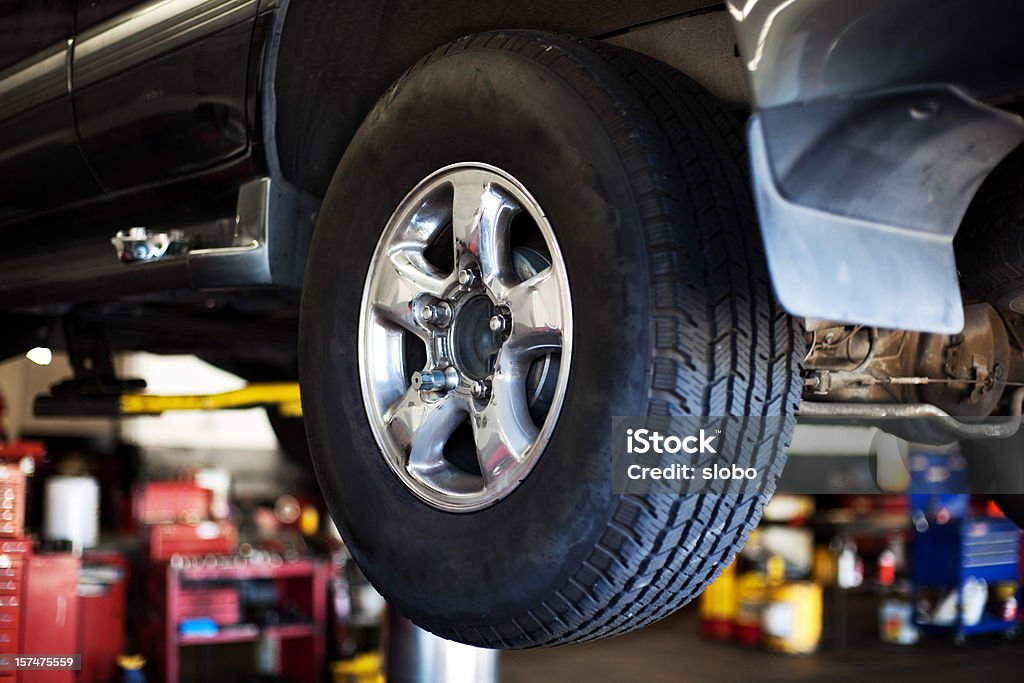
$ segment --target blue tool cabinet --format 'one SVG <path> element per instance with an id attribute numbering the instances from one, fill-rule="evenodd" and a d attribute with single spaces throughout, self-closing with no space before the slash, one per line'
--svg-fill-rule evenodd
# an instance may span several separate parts
<path id="1" fill-rule="evenodd" d="M 922 514 L 917 520 L 912 546 L 912 576 L 916 593 L 929 589 L 947 592 L 957 587 L 959 593 L 957 615 L 954 624 L 937 624 L 915 619 L 922 630 L 951 633 L 959 643 L 972 634 L 991 632 L 1015 633 L 1019 620 L 1003 620 L 986 609 L 978 623 L 969 625 L 963 622 L 963 587 L 969 578 L 984 579 L 988 584 L 990 596 L 994 585 L 1004 582 L 1018 583 L 1020 578 L 1020 529 L 1009 520 L 997 517 L 971 517 L 954 518 L 942 525 L 933 519 L 927 521 Z M 1017 595 L 1018 605 L 1021 595 L 1018 586 Z"/>

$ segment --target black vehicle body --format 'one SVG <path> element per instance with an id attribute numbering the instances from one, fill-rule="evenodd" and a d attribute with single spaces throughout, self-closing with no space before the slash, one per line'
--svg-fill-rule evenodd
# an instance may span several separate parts
<path id="1" fill-rule="evenodd" d="M 430 49 L 469 32 L 504 26 L 524 26 L 590 36 L 623 35 L 630 27 L 679 17 L 711 3 L 701 0 L 661 0 L 636 6 L 604 0 L 560 3 L 525 2 L 501 7 L 469 2 L 420 3 L 409 0 L 386 5 L 312 0 L 217 0 L 125 1 L 48 0 L 10 4 L 0 10 L 0 232 L 0 309 L 6 331 L 0 355 L 16 354 L 27 343 L 65 344 L 59 319 L 69 313 L 96 322 L 114 348 L 196 353 L 253 378 L 294 375 L 295 323 L 304 254 L 319 203 L 345 147 L 368 111 L 396 77 Z M 194 246 L 189 258 L 126 266 L 118 262 L 109 238 L 130 226 L 186 229 Z M 743 88 L 738 70 L 727 76 L 734 100 Z M 719 53 L 733 50 L 728 31 L 717 31 Z M 241 256 L 241 248 L 274 239 L 274 246 Z"/>
<path id="2" fill-rule="evenodd" d="M 905 218 L 913 212 L 883 198 L 864 216 L 847 207 L 872 203 L 858 194 L 842 178 L 880 176 L 909 188 L 932 166 L 927 158 L 912 169 L 898 167 L 900 141 L 945 140 L 956 126 L 988 140 L 985 157 L 949 182 L 926 189 L 952 199 L 928 203 L 927 227 L 908 226 L 945 237 L 943 247 L 915 262 L 920 279 L 936 284 L 893 296 L 893 268 L 872 257 L 893 248 L 915 252 L 913 240 L 899 243 L 877 239 L 853 261 L 843 263 L 840 253 L 805 255 L 813 241 L 787 249 L 764 190 L 758 196 L 773 278 L 784 304 L 798 314 L 856 321 L 865 311 L 846 305 L 836 272 L 864 274 L 857 296 L 886 311 L 871 322 L 947 331 L 959 325 L 951 240 L 968 201 L 991 167 L 1021 139 L 1022 126 L 1012 113 L 1024 88 L 1014 10 L 999 2 L 962 3 L 916 1 L 853 3 L 840 0 L 718 4 L 704 0 L 525 2 L 499 6 L 463 1 L 374 3 L 286 0 L 44 0 L 6 4 L 0 13 L 0 309 L 6 312 L 4 354 L 18 352 L 28 338 L 62 344 L 53 321 L 69 311 L 99 321 L 116 347 L 196 352 L 254 376 L 287 376 L 294 366 L 294 318 L 306 247 L 318 205 L 344 149 L 367 112 L 395 78 L 433 47 L 473 31 L 513 26 L 602 38 L 657 57 L 688 73 L 738 112 L 759 111 L 751 140 L 766 138 L 771 162 L 754 172 L 759 187 L 777 185 L 781 195 L 810 204 L 822 216 L 876 222 L 883 208 Z M 892 125 L 853 168 L 832 159 L 849 151 L 842 143 L 822 151 L 821 139 L 854 135 L 860 121 L 904 104 L 899 92 L 916 98 L 952 87 L 968 113 L 919 137 Z M 115 232 L 132 226 L 187 229 L 194 251 L 187 259 L 124 266 L 108 243 Z M 830 296 L 787 301 L 801 277 L 803 290 Z M 907 23 L 916 18 L 942 39 L 931 40 Z M 824 192 L 806 188 L 810 177 L 830 179 Z M 933 156 L 955 154 L 973 138 L 957 147 L 937 147 Z M 783 159 L 780 144 L 797 151 Z M 803 124 L 829 120 L 820 130 Z M 983 36 L 988 49 L 974 49 Z"/>

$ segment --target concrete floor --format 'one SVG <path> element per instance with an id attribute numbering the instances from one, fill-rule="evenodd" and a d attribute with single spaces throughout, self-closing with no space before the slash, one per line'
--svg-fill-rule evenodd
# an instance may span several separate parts
<path id="1" fill-rule="evenodd" d="M 1024 642 L 1008 643 L 995 636 L 976 640 L 959 649 L 942 639 L 929 639 L 920 645 L 907 647 L 882 644 L 873 637 L 873 626 L 861 619 L 858 631 L 852 633 L 846 651 L 826 650 L 810 657 L 793 657 L 702 640 L 698 635 L 698 613 L 690 606 L 675 615 L 638 632 L 608 640 L 552 649 L 502 653 L 501 661 L 503 683 L 533 683 L 550 681 L 588 683 L 614 682 L 681 683 L 711 681 L 723 683 L 813 682 L 858 683 L 973 681 L 998 682 L 1020 680 L 1024 671 Z"/>

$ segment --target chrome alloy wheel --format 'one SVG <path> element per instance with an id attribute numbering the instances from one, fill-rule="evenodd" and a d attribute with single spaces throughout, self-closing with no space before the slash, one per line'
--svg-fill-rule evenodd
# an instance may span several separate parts
<path id="1" fill-rule="evenodd" d="M 572 314 L 568 279 L 555 236 L 540 206 L 519 181 L 499 169 L 481 163 L 463 163 L 442 168 L 419 183 L 391 216 L 377 245 L 363 290 L 359 336 L 359 371 L 364 404 L 375 438 L 389 467 L 414 494 L 435 507 L 456 513 L 483 509 L 512 492 L 536 465 L 551 435 L 564 398 L 571 358 Z"/>

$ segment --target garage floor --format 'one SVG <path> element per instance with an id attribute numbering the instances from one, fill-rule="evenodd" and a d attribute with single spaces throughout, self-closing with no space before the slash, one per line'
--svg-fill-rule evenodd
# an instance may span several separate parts
<path id="1" fill-rule="evenodd" d="M 964 648 L 956 648 L 941 639 L 908 648 L 859 639 L 844 652 L 829 651 L 810 657 L 791 657 L 767 652 L 746 650 L 728 644 L 708 642 L 698 637 L 698 612 L 692 606 L 646 629 L 614 639 L 554 649 L 503 653 L 501 661 L 503 683 L 523 683 L 541 681 L 578 681 L 588 683 L 634 681 L 646 683 L 725 682 L 791 682 L 795 681 L 841 683 L 879 683 L 917 681 L 1018 681 L 1024 668 L 1024 642 L 1009 643 L 996 639 L 974 641 Z"/>

